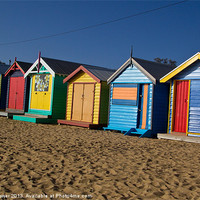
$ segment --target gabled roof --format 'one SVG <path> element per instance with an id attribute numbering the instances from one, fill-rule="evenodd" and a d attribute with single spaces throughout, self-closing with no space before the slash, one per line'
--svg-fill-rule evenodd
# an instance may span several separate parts
<path id="1" fill-rule="evenodd" d="M 115 71 L 116 70 L 109 69 L 102 67 L 93 66 L 87 65 L 82 65 L 74 71 L 68 76 L 63 80 L 63 83 L 67 82 L 69 80 L 73 77 L 79 72 L 82 71 L 86 73 L 99 83 L 99 82 L 103 81 L 107 81 L 107 80 Z"/>
<path id="2" fill-rule="evenodd" d="M 23 70 L 25 73 L 32 65 L 32 63 L 24 62 L 20 61 L 16 61 L 18 64 Z"/>
<path id="3" fill-rule="evenodd" d="M 166 76 L 161 77 L 160 82 L 164 82 L 162 83 L 166 82 L 182 71 L 198 60 L 200 59 L 200 54 L 199 52 L 197 53 L 184 62 L 174 69 L 165 75 Z"/>
<path id="4" fill-rule="evenodd" d="M 0 74 L 5 74 L 5 73 L 10 66 L 3 63 L 0 63 Z"/>
<path id="5" fill-rule="evenodd" d="M 8 75 L 10 71 L 12 71 L 13 68 L 17 65 L 17 66 L 21 71 L 24 75 L 25 74 L 27 70 L 31 67 L 32 63 L 25 62 L 21 61 L 15 61 L 7 70 L 5 73 L 5 77 L 6 76 Z"/>
<path id="6" fill-rule="evenodd" d="M 56 74 L 69 74 L 71 73 L 81 65 L 82 64 L 74 62 L 59 60 L 50 58 L 42 57 L 42 58 Z"/>
<path id="7" fill-rule="evenodd" d="M 81 64 L 79 63 L 74 62 L 66 61 L 55 59 L 43 57 L 40 58 L 40 59 L 40 63 L 47 69 L 45 70 L 49 71 L 54 77 L 56 73 L 57 74 L 67 75 L 71 73 L 78 68 Z M 31 73 L 36 73 L 36 71 L 33 71 L 35 67 L 37 67 L 39 58 L 35 62 L 25 74 L 24 77 Z"/>
<path id="8" fill-rule="evenodd" d="M 157 79 L 158 80 L 167 73 L 175 68 L 176 67 L 174 67 L 170 65 L 159 63 L 138 58 L 129 58 L 112 76 L 107 80 L 108 84 L 118 77 L 124 70 L 132 64 L 136 67 L 155 84 L 156 84 Z"/>

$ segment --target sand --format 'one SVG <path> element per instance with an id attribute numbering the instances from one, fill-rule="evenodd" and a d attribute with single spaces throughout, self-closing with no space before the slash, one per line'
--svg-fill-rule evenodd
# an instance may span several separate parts
<path id="1" fill-rule="evenodd" d="M 84 199 L 105 200 L 164 199 L 170 200 L 175 199 L 183 200 L 186 199 L 200 199 L 200 144 L 191 143 L 176 141 L 141 138 L 128 136 L 124 136 L 120 133 L 98 130 L 89 130 L 85 128 L 63 125 L 52 125 L 36 124 L 11 120 L 0 116 L 0 199 Z"/>

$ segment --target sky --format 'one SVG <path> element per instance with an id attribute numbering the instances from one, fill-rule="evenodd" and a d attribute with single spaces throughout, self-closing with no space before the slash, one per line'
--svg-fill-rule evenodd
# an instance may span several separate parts
<path id="1" fill-rule="evenodd" d="M 188 1 L 170 7 L 139 15 L 137 14 L 174 3 L 179 1 L 112 1 L 41 1 L 4 1 L 0 0 L 0 60 L 8 64 L 10 59 L 13 64 L 15 57 L 20 61 L 34 63 L 38 56 L 39 51 L 41 51 L 41 56 L 51 58 L 110 68 L 117 69 L 130 57 L 131 47 L 133 45 L 133 57 L 135 57 L 153 61 L 157 57 L 171 59 L 177 61 L 178 65 L 200 51 L 200 28 L 199 24 L 200 14 L 200 1 Z M 137 15 L 136 16 L 104 25 L 65 34 L 59 34 L 106 22 L 107 22 L 131 15 Z M 54 34 L 58 35 L 55 37 L 45 37 Z M 26 43 L 20 41 L 32 40 Z M 31 39 L 42 38 L 38 40 Z"/>

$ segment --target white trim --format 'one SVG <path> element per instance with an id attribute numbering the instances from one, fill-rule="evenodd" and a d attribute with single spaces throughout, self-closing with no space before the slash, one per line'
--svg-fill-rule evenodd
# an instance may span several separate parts
<path id="1" fill-rule="evenodd" d="M 118 75 L 126 69 L 126 67 L 127 67 L 131 64 L 131 60 L 132 62 L 136 68 L 142 72 L 145 76 L 147 76 L 148 79 L 154 83 L 152 84 L 156 84 L 156 79 L 149 73 L 138 63 L 132 58 L 129 58 L 116 72 L 112 75 L 111 76 L 107 81 L 107 84 L 111 83 Z"/>
<path id="2" fill-rule="evenodd" d="M 45 72 L 49 72 L 54 78 L 55 76 L 55 72 L 48 66 L 50 65 L 47 65 L 45 61 L 41 58 L 40 59 L 40 63 L 46 68 Z M 32 70 L 38 65 L 38 58 L 34 63 L 24 75 L 24 79 L 25 78 L 31 73 L 36 73 L 38 72 Z"/>
<path id="3" fill-rule="evenodd" d="M 179 67 L 183 65 L 194 57 L 198 55 L 199 53 L 200 55 L 200 52 L 197 52 L 197 53 L 182 63 L 171 71 L 165 75 L 161 78 L 159 79 L 161 80 L 170 74 L 174 71 L 178 69 Z"/>
<path id="4" fill-rule="evenodd" d="M 130 57 L 119 69 L 108 78 L 107 83 L 108 85 L 114 78 L 115 80 L 116 75 L 117 75 L 125 69 L 130 63 Z"/>
<path id="5" fill-rule="evenodd" d="M 156 79 L 149 73 L 138 63 L 132 58 L 133 65 L 134 63 L 136 67 L 146 76 L 147 76 L 147 78 L 151 80 L 153 83 L 154 84 L 156 84 Z"/>

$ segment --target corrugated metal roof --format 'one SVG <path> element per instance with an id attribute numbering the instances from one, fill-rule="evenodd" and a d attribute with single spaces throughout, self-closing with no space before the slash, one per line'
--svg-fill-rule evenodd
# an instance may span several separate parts
<path id="1" fill-rule="evenodd" d="M 115 71 L 116 70 L 109 69 L 102 67 L 95 66 L 83 65 L 83 67 L 84 67 L 89 71 L 95 76 L 102 81 L 107 81 L 107 80 Z"/>
<path id="2" fill-rule="evenodd" d="M 5 73 L 10 66 L 2 63 L 0 63 L 0 74 L 5 74 Z"/>
<path id="3" fill-rule="evenodd" d="M 32 63 L 24 62 L 20 61 L 16 61 L 23 70 L 25 73 L 32 65 Z"/>
<path id="4" fill-rule="evenodd" d="M 82 66 L 84 67 L 94 75 L 98 78 L 103 81 L 107 81 L 107 80 L 115 71 L 116 70 L 109 69 L 102 67 L 95 66 L 79 63 L 67 61 L 59 60 L 50 58 L 42 57 L 42 58 L 55 73 L 60 74 L 64 74 L 68 75 L 72 73 L 74 71 L 79 67 Z"/>
<path id="5" fill-rule="evenodd" d="M 166 74 L 168 73 L 175 68 L 177 67 L 169 65 L 156 62 L 144 60 L 145 59 L 136 58 L 132 58 L 140 65 L 149 73 L 157 80 L 158 80 Z"/>
<path id="6" fill-rule="evenodd" d="M 107 82 L 110 83 L 115 79 L 128 67 L 132 64 L 136 67 L 147 77 L 155 84 L 156 84 L 156 80 L 158 80 L 166 74 L 175 68 L 175 65 L 174 67 L 170 65 L 159 63 L 138 58 L 132 58 L 130 57 L 118 70 L 109 77 Z"/>
<path id="7" fill-rule="evenodd" d="M 81 64 L 82 63 L 78 63 L 67 61 L 59 60 L 50 58 L 42 57 L 42 58 L 53 71 L 57 74 L 65 74 L 67 75 L 71 73 L 78 68 Z"/>

